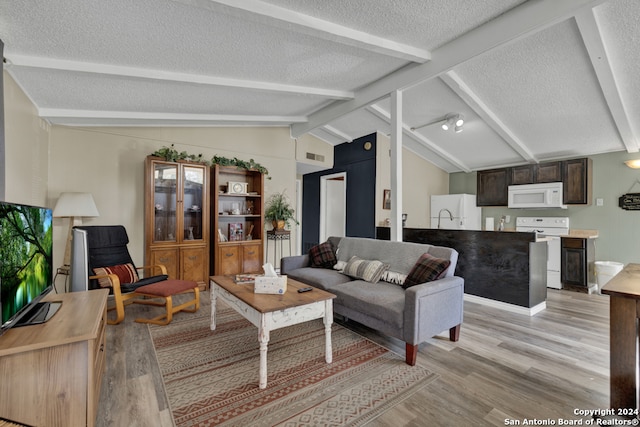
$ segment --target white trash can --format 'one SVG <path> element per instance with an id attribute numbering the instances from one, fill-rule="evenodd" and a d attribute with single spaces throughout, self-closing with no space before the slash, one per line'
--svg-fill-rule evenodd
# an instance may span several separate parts
<path id="1" fill-rule="evenodd" d="M 598 290 L 598 293 L 601 293 L 601 290 L 604 285 L 623 269 L 624 264 L 618 262 L 608 261 L 595 261 L 595 272 Z"/>

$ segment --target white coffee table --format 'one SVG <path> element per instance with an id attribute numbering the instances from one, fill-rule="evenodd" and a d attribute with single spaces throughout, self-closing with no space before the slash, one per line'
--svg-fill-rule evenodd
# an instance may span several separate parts
<path id="1" fill-rule="evenodd" d="M 287 284 L 287 291 L 284 295 L 257 294 L 253 293 L 253 283 L 239 284 L 235 283 L 232 276 L 210 276 L 211 305 L 211 330 L 216 330 L 216 303 L 218 298 L 223 301 L 258 328 L 258 339 L 260 346 L 259 387 L 265 389 L 267 382 L 267 349 L 270 336 L 270 331 L 316 319 L 323 318 L 325 330 L 325 359 L 327 363 L 332 363 L 331 325 L 333 321 L 333 314 L 332 301 L 335 295 L 317 288 L 309 292 L 297 293 L 297 289 L 309 286 L 289 278 Z"/>

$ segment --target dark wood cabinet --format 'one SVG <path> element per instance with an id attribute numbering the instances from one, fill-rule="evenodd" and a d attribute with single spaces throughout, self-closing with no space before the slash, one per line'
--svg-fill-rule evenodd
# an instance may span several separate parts
<path id="1" fill-rule="evenodd" d="M 581 158 L 579 159 L 567 160 L 562 162 L 563 201 L 564 204 L 580 204 L 591 205 L 592 171 L 592 160 L 587 158 Z"/>
<path id="2" fill-rule="evenodd" d="M 481 171 L 477 171 L 477 206 L 508 206 L 508 186 L 552 182 L 563 182 L 563 203 L 570 205 L 591 205 L 592 171 L 592 160 L 587 158 L 542 163 L 535 165 L 526 165 Z"/>
<path id="3" fill-rule="evenodd" d="M 524 165 L 522 166 L 512 167 L 508 169 L 509 171 L 509 180 L 508 185 L 516 185 L 531 184 L 535 182 L 535 169 L 534 165 Z"/>
<path id="4" fill-rule="evenodd" d="M 556 162 L 552 162 L 542 163 L 535 166 L 535 171 L 534 182 L 539 183 L 558 182 L 562 181 L 562 163 L 558 161 Z"/>
<path id="5" fill-rule="evenodd" d="M 565 287 L 587 292 L 590 284 L 595 283 L 594 263 L 595 261 L 595 245 L 593 239 L 563 237 L 561 240 L 561 280 Z"/>
<path id="6" fill-rule="evenodd" d="M 496 169 L 480 171 L 477 172 L 477 206 L 506 206 L 508 202 L 509 168 L 502 168 L 500 169 Z"/>

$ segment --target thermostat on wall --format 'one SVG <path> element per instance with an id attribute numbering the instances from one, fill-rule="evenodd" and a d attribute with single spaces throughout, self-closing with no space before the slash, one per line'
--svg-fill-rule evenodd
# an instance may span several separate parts
<path id="1" fill-rule="evenodd" d="M 236 182 L 228 181 L 227 192 L 229 194 L 246 194 L 248 191 L 248 183 L 244 182 Z"/>

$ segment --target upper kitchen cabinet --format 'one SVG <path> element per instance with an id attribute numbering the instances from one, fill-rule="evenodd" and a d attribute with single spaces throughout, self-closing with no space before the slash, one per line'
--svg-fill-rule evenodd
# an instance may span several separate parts
<path id="1" fill-rule="evenodd" d="M 592 180 L 591 176 L 592 162 L 590 158 L 581 158 L 564 161 L 548 162 L 533 165 L 526 165 L 481 171 L 477 172 L 477 206 L 508 206 L 508 185 L 517 185 L 556 182 L 563 182 L 563 204 L 572 205 L 591 205 L 591 192 Z"/>
<path id="2" fill-rule="evenodd" d="M 508 202 L 509 169 L 505 168 L 497 169 L 478 171 L 477 176 L 477 206 L 506 206 Z"/>
<path id="3" fill-rule="evenodd" d="M 513 167 L 508 169 L 509 181 L 509 185 L 533 184 L 535 181 L 535 169 L 534 165 L 524 165 L 522 166 Z"/>
<path id="4" fill-rule="evenodd" d="M 579 159 L 567 160 L 562 162 L 563 201 L 564 204 L 571 205 L 579 205 L 577 204 L 587 205 L 591 205 L 592 173 L 592 160 L 588 158 L 581 158 Z"/>
<path id="5" fill-rule="evenodd" d="M 559 161 L 555 162 L 551 162 L 543 163 L 535 165 L 535 174 L 534 183 L 541 183 L 558 182 L 562 181 L 562 163 Z"/>
<path id="6" fill-rule="evenodd" d="M 555 162 L 548 162 L 535 165 L 525 165 L 508 168 L 509 181 L 509 185 L 517 185 L 541 183 L 558 182 L 562 181 L 562 163 L 559 161 Z"/>
<path id="7" fill-rule="evenodd" d="M 157 157 L 148 156 L 145 165 L 145 265 L 165 264 L 170 278 L 197 281 L 202 287 L 206 287 L 209 274 L 209 193 L 208 187 L 209 167 L 203 164 L 186 162 L 169 162 Z"/>

